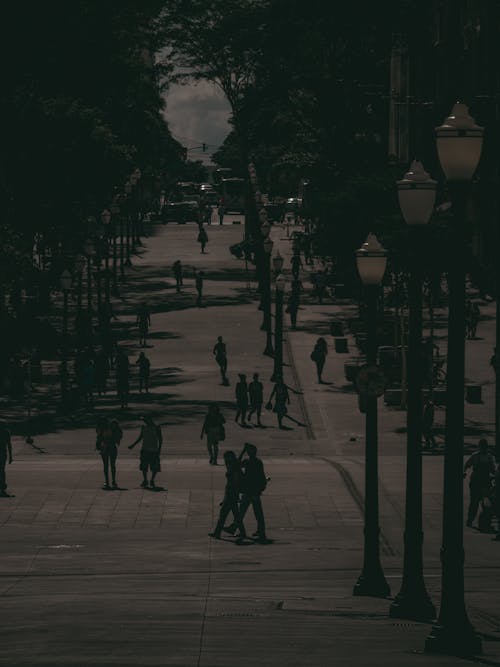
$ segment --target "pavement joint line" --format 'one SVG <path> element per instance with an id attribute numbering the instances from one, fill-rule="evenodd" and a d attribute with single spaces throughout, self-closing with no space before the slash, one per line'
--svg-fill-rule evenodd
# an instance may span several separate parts
<path id="1" fill-rule="evenodd" d="M 299 392 L 297 395 L 303 418 L 306 425 L 306 432 L 309 440 L 316 440 L 316 438 L 311 422 L 306 403 L 304 397 L 304 393 L 296 367 L 290 340 L 290 332 L 287 332 L 285 339 L 285 343 L 289 365 L 295 385 Z M 312 456 L 312 447 L 310 444 L 310 453 Z"/>
<path id="2" fill-rule="evenodd" d="M 379 475 L 379 485 L 384 497 L 402 521 L 404 522 L 405 518 L 405 514 L 399 504 L 395 499 L 389 492 L 386 485 L 383 481 Z M 360 461 L 356 461 L 353 459 L 347 459 L 348 462 L 353 464 L 364 469 L 364 465 Z"/>
<path id="3" fill-rule="evenodd" d="M 356 504 L 362 516 L 364 515 L 364 499 L 361 493 L 357 487 L 350 473 L 343 465 L 336 461 L 332 461 L 325 457 L 319 457 L 335 469 L 341 476 L 348 490 Z M 380 539 L 384 553 L 389 556 L 396 556 L 399 554 L 392 546 L 382 529 L 380 527 Z"/>

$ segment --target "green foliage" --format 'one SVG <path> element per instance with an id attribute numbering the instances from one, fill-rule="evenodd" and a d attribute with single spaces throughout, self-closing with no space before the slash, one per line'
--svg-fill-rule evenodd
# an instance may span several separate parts
<path id="1" fill-rule="evenodd" d="M 115 187 L 121 187 L 134 167 L 140 166 L 145 175 L 160 172 L 167 165 L 180 164 L 179 145 L 172 139 L 162 115 L 163 100 L 157 81 L 166 69 L 156 65 L 152 56 L 162 42 L 158 17 L 163 3 L 156 0 L 110 0 L 104 3 L 97 0 L 56 1 L 49 3 L 32 3 L 28 9 L 19 3 L 10 8 L 12 19 L 3 47 L 16 56 L 10 60 L 3 79 L 3 115 L 6 131 L 0 158 L 0 203 L 3 221 L 30 245 L 36 231 L 44 232 L 49 238 L 70 239 L 76 235 L 83 219 L 90 214 L 96 215 L 107 203 Z"/>

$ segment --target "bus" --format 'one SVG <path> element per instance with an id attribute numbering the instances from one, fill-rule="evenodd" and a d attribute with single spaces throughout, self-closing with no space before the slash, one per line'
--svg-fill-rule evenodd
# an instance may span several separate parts
<path id="1" fill-rule="evenodd" d="M 221 203 L 226 213 L 231 212 L 245 213 L 246 207 L 246 183 L 245 179 L 239 178 L 223 178 L 221 182 Z"/>
<path id="2" fill-rule="evenodd" d="M 200 198 L 200 191 L 198 183 L 190 182 L 177 182 L 174 188 L 174 191 L 171 196 L 169 200 L 178 202 L 185 201 L 194 201 L 199 202 Z"/>

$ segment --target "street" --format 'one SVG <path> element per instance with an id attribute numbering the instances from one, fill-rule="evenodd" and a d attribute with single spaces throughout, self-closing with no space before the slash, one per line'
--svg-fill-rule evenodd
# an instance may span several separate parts
<path id="1" fill-rule="evenodd" d="M 234 258 L 227 248 L 243 239 L 242 215 L 205 227 L 208 237 L 206 255 L 200 252 L 195 224 L 152 225 L 114 304 L 120 342 L 134 365 L 140 350 L 135 319 L 139 305 L 146 301 L 151 311 L 151 327 L 145 351 L 151 362 L 151 394 L 139 394 L 134 379 L 128 408 L 119 411 L 114 389 L 96 402 L 96 412 L 81 413 L 56 431 L 36 435 L 36 445 L 47 453 L 41 454 L 18 436 L 13 438 L 13 464 L 7 468 L 9 490 L 16 497 L 1 499 L 0 587 L 2 600 L 0 664 L 10 667 L 144 665 L 216 667 L 258 665 L 315 667 L 361 665 L 456 665 L 468 662 L 452 657 L 421 654 L 430 625 L 388 618 L 390 600 L 351 596 L 363 562 L 364 422 L 354 389 L 344 378 L 344 362 L 357 355 L 354 337 L 348 332 L 349 355 L 335 352 L 329 331 L 332 319 L 346 319 L 357 310 L 355 304 L 313 300 L 308 267 L 301 277 L 306 291 L 298 316 L 298 329 L 290 332 L 287 314 L 284 339 L 285 380 L 291 389 L 289 414 L 304 424 L 279 431 L 274 412 L 263 410 L 263 428 L 235 424 L 235 386 L 239 373 L 260 373 L 266 402 L 272 389 L 273 360 L 262 354 L 265 345 L 253 266 Z M 263 496 L 269 544 L 248 543 L 238 547 L 230 535 L 218 542 L 207 536 L 215 524 L 224 489 L 224 465 L 209 466 L 201 428 L 209 402 L 217 401 L 226 420 L 226 439 L 220 447 L 240 453 L 246 441 L 256 445 L 270 480 Z M 402 570 L 406 447 L 404 411 L 385 406 L 379 399 L 380 540 L 382 564 L 394 598 L 400 588 Z M 466 529 L 466 598 L 471 620 L 483 639 L 484 664 L 500 665 L 499 543 L 475 529 Z M 467 341 L 466 379 L 482 386 L 482 404 L 466 404 L 466 449 L 473 452 L 480 432 L 494 433 L 494 376 L 489 364 L 494 338 L 493 305 L 484 305 L 477 340 Z M 423 459 L 424 547 L 425 582 L 434 603 L 439 605 L 443 457 L 428 453 Z M 126 448 L 137 437 L 142 413 L 152 414 L 163 429 L 162 469 L 156 491 L 141 488 L 138 453 Z M 94 447 L 96 414 L 117 418 L 124 432 L 117 463 L 120 491 L 102 491 L 102 463 Z M 319 335 L 329 340 L 323 384 L 318 384 L 310 353 Z M 219 335 L 227 344 L 229 386 L 223 386 L 212 351 Z M 289 279 L 291 246 L 284 226 L 274 225 L 270 236 L 285 259 L 284 269 Z M 202 308 L 197 307 L 193 273 L 201 269 L 205 274 Z M 179 258 L 184 268 L 184 287 L 177 294 L 171 266 Z M 249 535 L 256 529 L 251 510 L 245 519 Z M 437 408 L 436 421 L 442 426 L 445 412 Z"/>

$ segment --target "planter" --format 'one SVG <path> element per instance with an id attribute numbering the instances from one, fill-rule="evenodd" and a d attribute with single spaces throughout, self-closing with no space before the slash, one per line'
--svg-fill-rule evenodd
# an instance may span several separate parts
<path id="1" fill-rule="evenodd" d="M 466 402 L 474 404 L 478 404 L 482 403 L 482 385 L 466 385 Z"/>
<path id="2" fill-rule="evenodd" d="M 348 349 L 347 338 L 341 337 L 337 338 L 335 338 L 335 351 L 338 353 L 348 353 Z"/>
<path id="3" fill-rule="evenodd" d="M 401 400 L 402 392 L 400 388 L 394 388 L 392 389 L 386 389 L 384 393 L 384 403 L 388 406 L 401 406 Z"/>
<path id="4" fill-rule="evenodd" d="M 330 331 L 332 336 L 335 337 L 340 337 L 344 335 L 344 331 L 343 324 L 341 321 L 332 321 L 330 327 Z"/>
<path id="5" fill-rule="evenodd" d="M 433 391 L 431 396 L 433 401 L 435 405 L 443 406 L 446 405 L 446 389 L 444 388 L 435 388 Z"/>
<path id="6" fill-rule="evenodd" d="M 354 383 L 359 369 L 360 367 L 358 364 L 346 363 L 344 365 L 344 374 L 347 381 L 350 382 Z"/>

